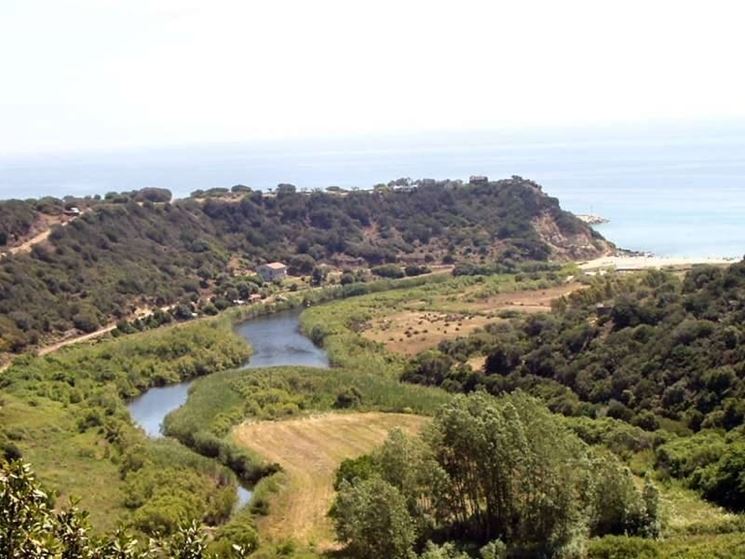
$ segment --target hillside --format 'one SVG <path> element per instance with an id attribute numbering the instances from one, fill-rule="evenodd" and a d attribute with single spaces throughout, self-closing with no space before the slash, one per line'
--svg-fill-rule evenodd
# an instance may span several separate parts
<path id="1" fill-rule="evenodd" d="M 7 254 L 0 263 L 0 351 L 15 351 L 77 332 L 90 332 L 111 322 L 131 317 L 136 309 L 219 298 L 228 302 L 255 289 L 255 285 L 236 286 L 228 269 L 243 275 L 260 263 L 273 260 L 287 261 L 291 273 L 308 275 L 318 263 L 343 268 L 367 267 L 391 262 L 410 263 L 448 262 L 509 263 L 525 260 L 588 258 L 606 253 L 613 247 L 547 195 L 534 182 L 517 177 L 475 186 L 448 181 L 401 188 L 387 187 L 369 191 L 297 193 L 292 185 L 282 185 L 271 195 L 237 186 L 232 192 L 214 191 L 171 202 L 169 193 L 156 188 L 81 200 L 10 202 L 0 204 L 2 215 L 15 216 L 4 225 L 6 242 L 11 238 L 18 242 L 26 235 L 40 234 L 35 228 L 44 213 L 55 214 L 73 205 L 84 212 L 65 227 L 55 226 L 46 240 L 33 245 L 28 253 Z"/>
<path id="2" fill-rule="evenodd" d="M 727 267 L 697 266 L 683 277 L 672 273 L 652 271 L 627 277 L 607 276 L 555 303 L 553 312 L 500 321 L 465 337 L 441 342 L 439 350 L 420 354 L 410 362 L 402 377 L 406 381 L 466 392 L 482 389 L 496 395 L 521 389 L 542 397 L 554 411 L 570 416 L 617 419 L 648 431 L 666 430 L 665 436 L 655 440 L 655 464 L 663 476 L 677 478 L 715 503 L 736 512 L 745 511 L 745 489 L 741 474 L 745 456 L 745 330 L 745 260 Z M 472 371 L 466 364 L 478 355 L 486 356 L 482 371 Z"/>
<path id="3" fill-rule="evenodd" d="M 676 423 L 695 431 L 704 428 L 734 429 L 745 422 L 744 396 L 745 348 L 742 344 L 745 315 L 745 265 L 744 261 L 723 269 L 711 266 L 697 266 L 682 279 L 673 273 L 654 271 L 628 277 L 606 276 L 554 305 L 556 312 L 533 315 L 494 325 L 471 337 L 441 344 L 440 350 L 456 362 L 482 351 L 487 357 L 487 375 L 478 377 L 478 383 L 495 392 L 542 384 L 543 395 L 552 395 L 555 409 L 571 415 L 607 415 L 628 421 L 651 430 L 662 424 Z M 473 380 L 454 370 L 450 381 L 474 389 Z M 411 368 L 410 378 L 429 384 L 432 379 Z"/>

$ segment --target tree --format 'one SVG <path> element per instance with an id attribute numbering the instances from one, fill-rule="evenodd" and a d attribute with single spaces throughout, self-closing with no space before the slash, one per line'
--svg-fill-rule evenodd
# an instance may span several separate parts
<path id="1" fill-rule="evenodd" d="M 499 345 L 493 348 L 489 353 L 485 361 L 484 370 L 485 374 L 495 374 L 506 375 L 511 373 L 520 364 L 520 358 L 518 353 L 514 350 L 506 349 L 503 346 Z"/>
<path id="2" fill-rule="evenodd" d="M 84 332 L 89 333 L 94 332 L 100 325 L 98 318 L 94 310 L 90 308 L 85 308 L 73 316 L 73 323 L 76 328 Z"/>
<path id="3" fill-rule="evenodd" d="M 369 493 L 389 486 L 395 492 L 389 504 L 395 508 L 403 504 L 418 542 L 444 534 L 453 534 L 461 541 L 485 545 L 483 557 L 503 557 L 507 545 L 515 549 L 529 549 L 536 555 L 551 557 L 574 556 L 584 548 L 588 536 L 610 533 L 652 535 L 657 517 L 655 490 L 651 485 L 643 496 L 636 488 L 629 470 L 610 452 L 597 453 L 570 431 L 538 401 L 520 392 L 496 399 L 483 393 L 457 397 L 441 408 L 423 435 L 414 439 L 394 430 L 381 449 L 373 453 L 371 461 L 359 459 L 346 465 L 334 514 L 345 522 L 337 525 L 337 534 L 348 541 L 364 539 L 353 528 L 366 525 L 381 514 Z M 456 553 L 454 549 L 429 547 L 424 557 L 448 557 Z M 389 527 L 393 521 L 387 519 L 384 526 Z"/>
<path id="4" fill-rule="evenodd" d="M 413 522 L 407 510 L 404 498 L 396 488 L 377 477 L 351 485 L 344 482 L 336 498 L 329 514 L 333 520 L 339 541 L 347 546 L 350 552 L 360 559 L 406 559 L 409 555 L 416 537 Z"/>
<path id="5" fill-rule="evenodd" d="M 317 266 L 313 268 L 311 276 L 311 286 L 321 286 L 326 279 L 328 272 L 327 268 L 324 266 Z"/>
<path id="6" fill-rule="evenodd" d="M 438 351 L 428 351 L 418 355 L 414 360 L 410 362 L 401 377 L 403 381 L 421 384 L 440 386 L 444 381 L 454 364 L 453 358 Z"/>
<path id="7" fill-rule="evenodd" d="M 358 406 L 362 403 L 363 397 L 362 393 L 356 387 L 352 386 L 353 387 L 348 387 L 337 394 L 336 400 L 333 407 L 340 409 L 344 409 Z"/>

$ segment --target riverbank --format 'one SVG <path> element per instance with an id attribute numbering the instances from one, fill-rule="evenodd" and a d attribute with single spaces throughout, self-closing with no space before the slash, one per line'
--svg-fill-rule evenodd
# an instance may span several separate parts
<path id="1" fill-rule="evenodd" d="M 78 496 L 97 533 L 112 531 L 123 523 L 142 533 L 171 533 L 180 518 L 205 520 L 207 524 L 218 525 L 231 514 L 235 499 L 235 479 L 228 469 L 168 439 L 151 440 L 132 424 L 125 406 L 127 401 L 151 387 L 172 384 L 214 371 L 238 367 L 247 360 L 249 352 L 244 340 L 233 334 L 230 321 L 214 320 L 197 322 L 68 347 L 47 356 L 22 356 L 2 373 L 3 388 L 0 397 L 0 452 L 21 456 L 31 464 L 45 487 L 59 504 Z"/>

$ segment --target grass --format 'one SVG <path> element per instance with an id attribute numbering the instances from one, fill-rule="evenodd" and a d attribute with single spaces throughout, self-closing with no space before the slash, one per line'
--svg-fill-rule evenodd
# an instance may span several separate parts
<path id="1" fill-rule="evenodd" d="M 353 369 L 386 374 L 397 378 L 402 372 L 406 357 L 435 346 L 442 340 L 463 336 L 491 322 L 498 321 L 503 313 L 548 311 L 552 301 L 583 287 L 579 282 L 565 283 L 564 273 L 548 278 L 518 280 L 518 275 L 463 276 L 417 286 L 364 295 L 310 308 L 301 317 L 302 326 L 312 339 L 326 348 L 334 364 Z"/>
<path id="2" fill-rule="evenodd" d="M 335 472 L 342 460 L 366 454 L 382 444 L 391 429 L 400 428 L 411 433 L 418 432 L 427 420 L 423 416 L 369 412 L 368 413 L 328 414 L 281 421 L 267 421 L 244 423 L 233 430 L 232 437 L 236 442 L 249 448 L 273 462 L 279 463 L 283 467 L 284 477 L 281 489 L 271 500 L 271 514 L 259 520 L 258 525 L 263 536 L 271 543 L 292 537 L 303 544 L 312 544 L 323 550 L 333 546 L 333 534 L 331 525 L 326 515 L 334 496 L 333 483 Z"/>
<path id="3" fill-rule="evenodd" d="M 459 314 L 450 314 L 426 311 L 404 310 L 393 314 L 387 314 L 383 317 L 370 321 L 362 334 L 367 339 L 381 343 L 390 351 L 408 356 L 413 356 L 425 350 L 436 346 L 440 341 L 466 335 L 487 324 L 495 321 L 495 317 L 481 315 Z"/>
<path id="4" fill-rule="evenodd" d="M 192 387 L 187 403 L 167 417 L 167 432 L 174 434 L 206 430 L 221 436 L 226 435 L 233 426 L 247 419 L 278 419 L 299 415 L 333 410 L 339 393 L 353 387 L 361 394 L 361 400 L 354 410 L 415 413 L 429 416 L 451 397 L 442 390 L 401 383 L 383 376 L 339 368 L 325 369 L 294 367 L 278 367 L 267 369 L 225 371 L 197 380 Z"/>
<path id="5" fill-rule="evenodd" d="M 60 503 L 77 494 L 99 531 L 110 530 L 133 515 L 124 505 L 128 488 L 120 473 L 122 464 L 132 452 L 146 458 L 139 477 L 146 481 L 162 470 L 173 476 L 195 471 L 203 483 L 224 475 L 224 469 L 179 445 L 149 441 L 133 427 L 123 408 L 123 395 L 131 396 L 154 384 L 165 383 L 224 369 L 249 351 L 232 333 L 230 321 L 305 303 L 314 304 L 300 316 L 304 330 L 329 353 L 334 369 L 285 368 L 218 372 L 196 380 L 187 404 L 168 418 L 168 429 L 180 434 L 207 431 L 226 443 L 246 442 L 251 461 L 286 460 L 284 473 L 265 478 L 256 486 L 255 500 L 272 503 L 267 517 L 259 520 L 261 530 L 274 540 L 257 552 L 256 558 L 280 556 L 310 557 L 331 537 L 320 511 L 328 506 L 327 497 L 309 500 L 316 510 L 298 516 L 308 519 L 301 546 L 285 542 L 280 519 L 289 514 L 293 492 L 304 485 L 320 496 L 317 483 L 347 452 L 358 452 L 370 428 L 380 436 L 386 430 L 371 419 L 387 412 L 409 419 L 431 414 L 451 397 L 445 391 L 400 383 L 397 379 L 407 360 L 381 340 L 369 339 L 377 324 L 399 314 L 428 322 L 425 314 L 471 316 L 481 320 L 497 320 L 501 311 L 547 309 L 550 299 L 569 285 L 552 287 L 547 280 L 516 281 L 515 276 L 449 278 L 444 276 L 375 282 L 361 286 L 332 287 L 290 296 L 288 300 L 249 309 L 234 309 L 219 319 L 205 320 L 62 350 L 43 358 L 22 357 L 0 377 L 4 389 L 0 402 L 0 440 L 3 432 L 19 446 L 46 485 L 58 492 Z M 743 556 L 742 516 L 730 514 L 701 500 L 696 493 L 676 484 L 659 484 L 666 521 L 664 542 L 656 543 L 662 557 L 691 558 Z M 347 414 L 322 417 L 358 418 L 351 428 L 308 429 L 308 435 L 319 450 L 332 443 L 308 482 L 292 476 L 293 458 L 270 453 L 301 449 L 305 434 L 301 428 L 293 435 L 273 432 L 273 439 L 254 438 L 254 443 L 230 431 L 247 419 L 260 422 L 244 426 L 261 431 L 311 423 L 310 415 L 335 411 L 338 395 L 354 387 L 362 398 Z M 79 420 L 103 393 L 114 401 L 113 410 L 98 427 L 80 429 Z M 631 467 L 640 473 L 652 467 L 650 450 L 633 454 Z M 200 498 L 214 499 L 223 489 L 209 486 Z M 112 421 L 119 441 L 110 441 Z"/>
<path id="6" fill-rule="evenodd" d="M 89 511 L 94 528 L 99 532 L 110 531 L 122 523 L 129 523 L 145 503 L 132 502 L 130 477 L 142 482 L 166 471 L 174 473 L 171 479 L 175 484 L 179 477 L 188 478 L 199 489 L 192 494 L 191 510 L 213 510 L 218 502 L 224 511 L 229 505 L 225 484 L 235 484 L 235 476 L 185 447 L 164 448 L 162 442 L 152 441 L 133 425 L 125 406 L 125 398 L 138 394 L 148 387 L 201 375 L 238 364 L 248 356 L 249 350 L 244 341 L 233 334 L 230 322 L 221 318 L 182 324 L 144 333 L 66 348 L 43 357 L 21 356 L 0 376 L 0 441 L 11 440 L 33 467 L 40 480 L 56 497 L 58 506 L 64 506 L 70 497 L 79 497 L 83 508 Z M 152 511 L 155 519 L 161 511 Z"/>
<path id="7" fill-rule="evenodd" d="M 673 480 L 658 485 L 667 535 L 696 533 L 703 531 L 707 532 L 729 531 L 729 527 L 738 523 L 743 524 L 741 516 L 727 511 L 702 499 L 696 492 L 683 486 L 680 482 Z"/>
<path id="8" fill-rule="evenodd" d="M 118 467 L 111 459 L 111 450 L 106 440 L 98 433 L 91 431 L 80 433 L 77 428 L 75 418 L 62 404 L 36 398 L 35 405 L 8 394 L 3 394 L 0 409 L 0 425 L 11 429 L 17 445 L 22 448 L 24 457 L 32 466 L 45 487 L 55 496 L 57 505 L 65 505 L 69 499 L 79 497 L 81 507 L 89 511 L 93 525 L 100 531 L 112 531 L 125 511 L 122 505 L 124 495 Z"/>

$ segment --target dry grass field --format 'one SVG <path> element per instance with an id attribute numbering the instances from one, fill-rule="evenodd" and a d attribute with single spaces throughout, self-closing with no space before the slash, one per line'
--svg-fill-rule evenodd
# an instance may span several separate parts
<path id="1" fill-rule="evenodd" d="M 391 309 L 393 313 L 387 313 L 370 321 L 362 333 L 365 338 L 384 344 L 387 349 L 396 353 L 412 356 L 430 348 L 436 347 L 440 341 L 464 336 L 485 325 L 500 320 L 499 313 L 506 311 L 526 313 L 549 312 L 553 301 L 585 287 L 577 281 L 567 284 L 541 289 L 499 293 L 484 297 L 480 296 L 477 289 L 471 289 L 456 295 L 450 294 L 436 297 L 429 301 L 412 301 Z"/>
<path id="2" fill-rule="evenodd" d="M 406 310 L 374 320 L 370 324 L 370 328 L 364 331 L 362 335 L 371 340 L 382 343 L 391 351 L 409 356 L 413 356 L 422 351 L 436 346 L 441 340 L 466 335 L 490 322 L 497 320 L 494 316 L 418 311 Z"/>
<path id="3" fill-rule="evenodd" d="M 555 300 L 568 295 L 587 286 L 577 282 L 570 282 L 562 285 L 540 289 L 500 293 L 487 298 L 470 302 L 465 300 L 459 304 L 464 311 L 477 312 L 497 312 L 507 310 L 529 313 L 546 312 L 551 311 L 551 303 Z"/>
<path id="4" fill-rule="evenodd" d="M 334 547 L 332 527 L 326 515 L 334 497 L 333 482 L 335 471 L 343 459 L 361 456 L 383 443 L 391 429 L 400 428 L 409 433 L 418 432 L 428 419 L 417 415 L 371 412 L 369 413 L 327 414 L 297 419 L 246 423 L 234 428 L 233 437 L 237 442 L 257 452 L 269 461 L 279 463 L 287 475 L 283 487 L 272 500 L 269 515 L 260 519 L 257 525 L 264 540 L 275 541 L 288 538 L 325 549 Z"/>

